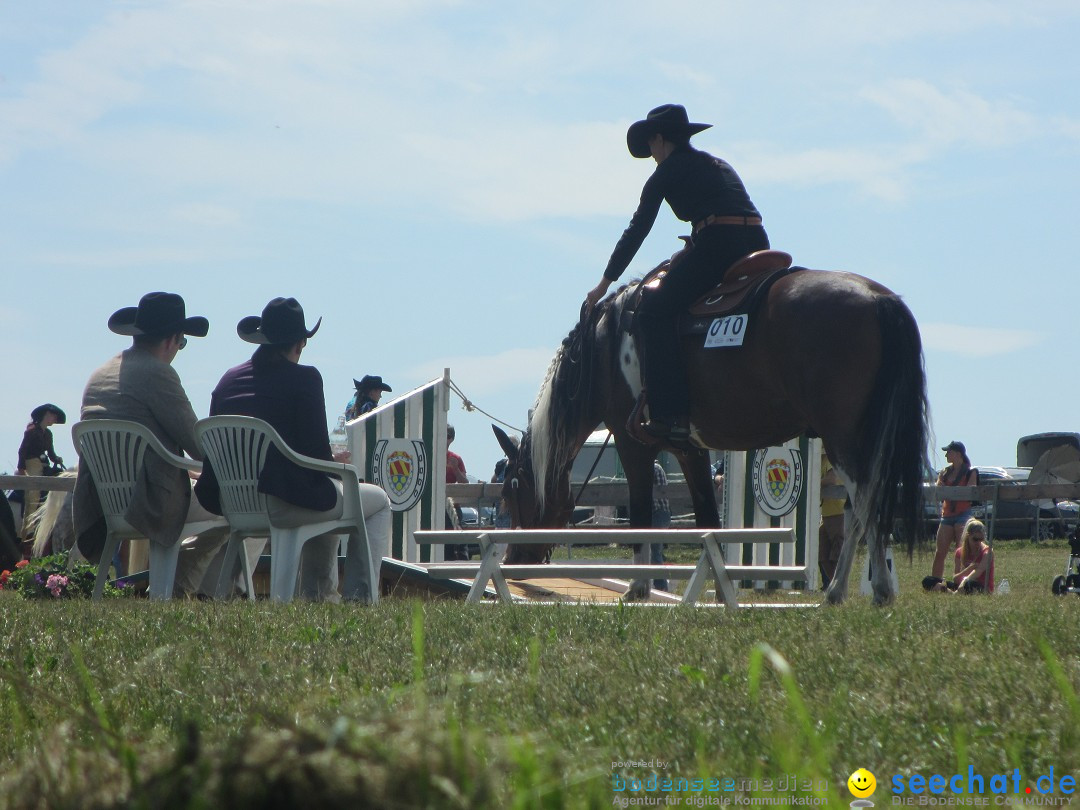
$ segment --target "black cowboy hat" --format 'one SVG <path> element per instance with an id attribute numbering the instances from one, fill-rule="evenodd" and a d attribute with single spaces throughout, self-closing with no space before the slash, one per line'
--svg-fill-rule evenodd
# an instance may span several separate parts
<path id="1" fill-rule="evenodd" d="M 43 418 L 46 413 L 51 412 L 57 414 L 57 424 L 66 424 L 66 414 L 62 409 L 55 405 L 50 403 L 46 403 L 34 408 L 31 413 L 31 421 L 35 424 L 39 423 Z"/>
<path id="2" fill-rule="evenodd" d="M 648 143 L 649 138 L 656 134 L 685 138 L 689 137 L 711 127 L 711 124 L 697 123 L 690 123 L 685 109 L 682 105 L 666 104 L 651 110 L 646 118 L 631 125 L 627 132 L 627 143 L 630 153 L 636 158 L 648 158 L 651 154 Z"/>
<path id="3" fill-rule="evenodd" d="M 285 298 L 279 297 L 270 301 L 264 308 L 261 316 L 249 316 L 242 319 L 237 326 L 237 332 L 240 338 L 250 343 L 269 345 L 282 345 L 293 344 L 313 336 L 318 330 L 321 324 L 321 317 L 311 330 L 307 330 L 303 308 L 295 298 Z"/>
<path id="4" fill-rule="evenodd" d="M 142 297 L 137 307 L 125 307 L 118 310 L 109 318 L 108 327 L 113 333 L 130 336 L 146 335 L 151 336 L 166 336 L 179 333 L 200 337 L 206 336 L 209 327 L 208 320 L 201 316 L 186 317 L 185 301 L 179 294 L 162 292 L 151 292 Z"/>
<path id="5" fill-rule="evenodd" d="M 381 390 L 387 392 L 392 392 L 392 388 L 388 385 L 384 383 L 381 376 L 366 375 L 360 380 L 353 379 L 357 391 L 365 392 L 363 391 Z"/>

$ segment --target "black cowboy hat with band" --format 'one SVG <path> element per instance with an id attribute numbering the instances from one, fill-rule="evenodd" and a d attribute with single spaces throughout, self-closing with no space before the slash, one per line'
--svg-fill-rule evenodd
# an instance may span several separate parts
<path id="1" fill-rule="evenodd" d="M 362 392 L 377 390 L 388 392 L 392 392 L 392 388 L 384 382 L 381 376 L 366 375 L 360 380 L 354 379 L 354 384 L 357 391 Z"/>
<path id="2" fill-rule="evenodd" d="M 185 301 L 179 294 L 162 292 L 151 292 L 142 297 L 137 307 L 125 307 L 118 310 L 109 318 L 108 327 L 113 333 L 130 336 L 167 336 L 181 333 L 198 337 L 205 337 L 209 327 L 208 320 L 201 316 L 186 317 Z"/>
<path id="3" fill-rule="evenodd" d="M 249 316 L 242 319 L 237 326 L 237 332 L 240 338 L 250 343 L 265 345 L 285 345 L 294 344 L 314 336 L 321 325 L 321 316 L 312 329 L 307 330 L 303 308 L 295 298 L 285 298 L 279 297 L 270 301 L 264 308 L 261 316 Z"/>
<path id="4" fill-rule="evenodd" d="M 648 141 L 653 135 L 660 134 L 670 138 L 687 139 L 691 136 L 711 127 L 711 124 L 689 122 L 686 110 L 682 105 L 666 104 L 651 110 L 646 118 L 631 125 L 627 132 L 627 143 L 630 153 L 636 158 L 647 158 L 651 156 Z"/>
<path id="5" fill-rule="evenodd" d="M 46 403 L 34 408 L 31 413 L 31 421 L 35 424 L 40 423 L 46 414 L 50 412 L 57 414 L 57 424 L 66 424 L 66 414 L 62 409 L 55 405 L 50 403 Z"/>

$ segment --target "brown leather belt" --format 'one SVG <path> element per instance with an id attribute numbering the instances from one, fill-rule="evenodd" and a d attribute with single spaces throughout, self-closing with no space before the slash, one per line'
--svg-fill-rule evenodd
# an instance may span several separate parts
<path id="1" fill-rule="evenodd" d="M 711 225 L 729 225 L 752 226 L 758 226 L 762 224 L 762 217 L 747 216 L 730 216 L 710 215 L 693 224 L 693 233 L 697 233 L 704 228 Z"/>

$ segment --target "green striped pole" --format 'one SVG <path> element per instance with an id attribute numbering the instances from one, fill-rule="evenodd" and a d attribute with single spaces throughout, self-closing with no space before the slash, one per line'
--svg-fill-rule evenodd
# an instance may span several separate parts
<path id="1" fill-rule="evenodd" d="M 443 529 L 445 509 L 446 426 L 449 403 L 449 369 L 445 369 L 443 376 L 388 402 L 346 424 L 349 448 L 366 481 L 380 484 L 391 498 L 392 526 L 389 557 L 412 563 L 433 561 L 431 546 L 418 547 L 413 538 L 414 531 L 425 529 Z M 441 546 L 434 554 L 441 555 Z"/>
<path id="2" fill-rule="evenodd" d="M 817 553 L 820 508 L 821 440 L 802 436 L 776 447 L 752 451 L 728 451 L 725 455 L 724 503 L 725 528 L 791 528 L 795 530 L 796 544 L 763 543 L 726 545 L 725 561 L 734 565 L 805 565 L 807 560 L 815 561 L 809 568 L 809 581 L 799 584 L 813 591 L 818 586 Z M 788 495 L 794 496 L 794 490 L 784 491 L 792 485 L 797 466 L 800 485 L 793 509 L 784 515 L 771 514 L 763 507 L 761 493 L 769 488 L 769 476 L 776 470 L 770 470 L 768 462 L 772 458 L 781 459 L 783 464 L 774 466 L 787 472 L 787 479 L 774 483 L 779 501 Z M 796 584 L 789 581 L 742 581 L 739 587 L 761 589 L 789 588 Z M 764 501 L 776 511 L 779 506 L 766 497 Z M 758 479 L 757 493 L 754 485 L 755 467 Z"/>

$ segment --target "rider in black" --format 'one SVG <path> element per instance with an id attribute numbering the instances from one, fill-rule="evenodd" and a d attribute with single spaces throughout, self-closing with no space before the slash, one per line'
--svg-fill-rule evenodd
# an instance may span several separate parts
<path id="1" fill-rule="evenodd" d="M 650 231 L 662 202 L 666 200 L 678 218 L 692 224 L 693 241 L 667 274 L 659 288 L 644 296 L 638 315 L 644 339 L 646 385 L 651 419 L 643 425 L 646 432 L 680 447 L 688 444 L 689 393 L 676 328 L 676 317 L 698 297 L 717 284 L 733 262 L 754 251 L 770 248 L 761 217 L 733 168 L 727 162 L 692 147 L 688 139 L 712 125 L 689 122 L 683 105 L 664 105 L 651 110 L 646 119 L 633 123 L 626 134 L 629 151 L 636 158 L 652 157 L 658 165 L 643 188 L 637 211 L 614 249 L 601 282 L 587 294 L 586 304 L 591 309 L 626 269 Z"/>

